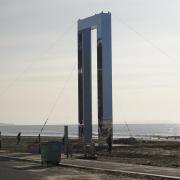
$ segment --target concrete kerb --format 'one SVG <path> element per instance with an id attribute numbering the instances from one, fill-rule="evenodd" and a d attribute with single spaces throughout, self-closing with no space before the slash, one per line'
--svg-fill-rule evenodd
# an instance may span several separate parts
<path id="1" fill-rule="evenodd" d="M 115 175 L 122 175 L 130 177 L 139 178 L 145 178 L 153 180 L 178 180 L 176 179 L 180 180 L 180 177 L 170 176 L 163 175 L 159 175 L 148 173 L 135 172 L 131 171 L 117 170 L 112 170 L 104 168 L 87 167 L 87 166 L 74 165 L 65 163 L 60 163 L 61 166 L 68 167 L 81 168 L 79 169 L 93 170 L 99 172 L 101 171 L 102 172 Z"/>
<path id="2" fill-rule="evenodd" d="M 76 165 L 65 163 L 59 163 L 60 166 L 64 167 L 68 167 L 81 169 L 94 171 L 98 172 L 102 172 L 114 175 L 121 175 L 130 177 L 139 178 L 145 178 L 153 180 L 175 180 L 180 179 L 180 177 L 172 176 L 161 175 L 149 173 L 145 173 L 129 171 L 121 170 L 113 170 L 104 168 L 88 167 L 89 166 Z M 0 155 L 1 158 L 13 160 L 28 162 L 41 164 L 40 163 L 42 162 L 39 160 L 31 159 L 16 157 L 8 156 L 4 155 Z"/>
<path id="3" fill-rule="evenodd" d="M 8 156 L 4 155 L 0 155 L 0 158 L 14 160 L 26 162 L 38 163 L 42 162 L 40 160 L 36 160 L 24 158 L 16 157 Z"/>

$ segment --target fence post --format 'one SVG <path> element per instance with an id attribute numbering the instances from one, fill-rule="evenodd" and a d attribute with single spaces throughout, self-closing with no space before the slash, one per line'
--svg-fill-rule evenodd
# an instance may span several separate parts
<path id="1" fill-rule="evenodd" d="M 69 141 L 68 143 L 68 126 L 64 126 L 64 152 L 66 156 L 67 154 L 67 158 L 69 156 L 69 152 L 68 145 Z"/>
<path id="2" fill-rule="evenodd" d="M 0 133 L 0 151 L 2 147 L 2 140 L 1 131 Z"/>

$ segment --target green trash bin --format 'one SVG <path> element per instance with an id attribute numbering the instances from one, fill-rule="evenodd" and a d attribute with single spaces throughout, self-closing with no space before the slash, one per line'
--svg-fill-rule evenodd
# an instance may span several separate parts
<path id="1" fill-rule="evenodd" d="M 44 142 L 40 144 L 41 157 L 41 161 L 42 165 L 46 165 L 46 166 L 50 164 L 51 165 L 58 165 L 61 159 L 61 146 L 62 142 L 56 141 L 51 141 L 49 142 Z"/>

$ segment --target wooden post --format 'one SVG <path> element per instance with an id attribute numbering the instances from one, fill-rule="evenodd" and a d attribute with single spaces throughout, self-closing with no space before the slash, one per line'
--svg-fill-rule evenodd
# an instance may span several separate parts
<path id="1" fill-rule="evenodd" d="M 41 140 L 41 136 L 39 132 L 38 138 L 39 150 L 39 155 L 41 153 L 40 146 Z"/>
<path id="2" fill-rule="evenodd" d="M 68 143 L 69 145 L 68 140 L 68 126 L 64 126 L 64 152 L 66 156 L 67 154 L 67 159 L 69 155 Z"/>
<path id="3" fill-rule="evenodd" d="M 38 142 L 40 145 L 41 139 L 41 135 L 39 133 L 38 138 Z"/>
<path id="4" fill-rule="evenodd" d="M 2 142 L 1 131 L 0 133 L 0 151 L 2 147 Z"/>

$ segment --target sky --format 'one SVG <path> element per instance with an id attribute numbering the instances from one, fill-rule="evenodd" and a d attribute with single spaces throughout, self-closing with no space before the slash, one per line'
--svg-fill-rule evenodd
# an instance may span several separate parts
<path id="1" fill-rule="evenodd" d="M 49 118 L 48 124 L 78 124 L 78 118 L 77 61 L 77 19 L 88 17 L 103 11 L 112 13 L 112 67 L 113 89 L 113 123 L 180 123 L 180 40 L 180 0 L 174 0 L 97 0 L 33 0 L 29 1 L 19 0 L 0 0 L 0 123 L 25 124 L 43 124 L 46 118 Z M 92 73 L 93 81 L 93 123 L 97 123 L 97 77 L 96 68 L 97 64 L 96 59 L 96 32 L 92 31 L 92 65 L 93 69 Z"/>

